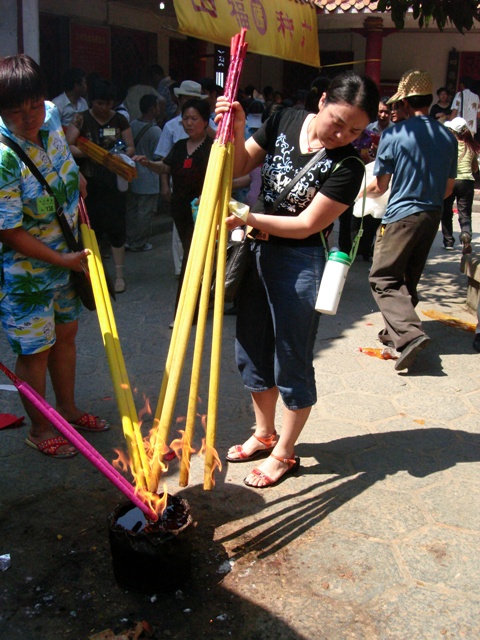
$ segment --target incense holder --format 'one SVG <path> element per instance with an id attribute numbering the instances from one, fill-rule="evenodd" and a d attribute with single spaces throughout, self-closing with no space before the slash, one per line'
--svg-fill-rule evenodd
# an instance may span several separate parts
<path id="1" fill-rule="evenodd" d="M 176 589 L 189 577 L 191 570 L 191 541 L 193 529 L 193 522 L 187 501 L 176 496 L 167 495 L 167 507 L 156 523 L 148 522 L 140 509 L 130 502 L 125 502 L 118 505 L 108 517 L 109 537 L 114 577 L 118 585 L 130 591 L 149 594 Z"/>

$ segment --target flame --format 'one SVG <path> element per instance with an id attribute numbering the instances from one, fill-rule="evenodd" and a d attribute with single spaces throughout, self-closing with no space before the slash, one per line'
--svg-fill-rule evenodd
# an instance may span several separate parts
<path id="1" fill-rule="evenodd" d="M 163 513 L 167 506 L 168 496 L 168 492 L 167 485 L 164 481 L 163 486 L 163 492 L 159 494 L 149 492 L 142 487 L 136 487 L 135 492 L 138 497 L 160 517 L 161 517 Z"/>
<path id="2" fill-rule="evenodd" d="M 212 463 L 210 471 L 212 484 L 214 487 L 215 483 L 214 473 L 217 468 L 220 473 L 222 469 L 222 464 L 218 453 L 214 447 L 208 446 L 204 437 L 202 440 L 202 445 L 199 454 L 206 458 L 207 453 L 210 453 L 212 457 Z"/>
<path id="3" fill-rule="evenodd" d="M 142 483 L 138 482 L 138 474 L 135 473 L 129 457 L 125 452 L 119 449 L 113 449 L 117 455 L 117 457 L 112 463 L 115 468 L 124 474 L 128 472 L 131 474 L 134 480 L 135 492 L 138 497 L 157 514 L 158 514 L 160 518 L 167 505 L 168 492 L 166 482 L 163 483 L 163 494 L 159 495 L 155 493 L 152 493 L 143 488 Z M 168 468 L 168 466 L 162 464 L 162 475 Z"/>
<path id="4" fill-rule="evenodd" d="M 114 468 L 123 473 L 126 473 L 128 470 L 133 476 L 133 471 L 132 466 L 130 462 L 129 456 L 123 451 L 119 449 L 114 449 L 114 450 L 118 457 L 112 461 Z"/>
<path id="5" fill-rule="evenodd" d="M 167 505 L 168 494 L 167 484 L 163 481 L 163 493 L 160 492 L 160 481 L 157 493 L 148 491 L 144 486 L 144 479 L 137 474 L 127 453 L 119 449 L 113 449 L 118 456 L 112 463 L 114 467 L 124 475 L 131 474 L 136 494 L 145 504 L 161 517 Z M 160 479 L 168 470 L 168 462 L 176 458 L 182 461 L 186 468 L 188 477 L 191 464 L 190 455 L 196 453 L 189 438 L 184 430 L 178 429 L 179 437 L 173 439 L 169 446 L 163 440 L 159 444 L 159 455 Z M 159 419 L 154 417 L 152 430 L 143 439 L 143 444 L 148 462 L 151 467 L 157 442 Z M 222 470 L 222 465 L 218 454 L 215 448 L 207 446 L 203 437 L 201 449 L 198 454 L 204 456 L 209 452 L 209 462 L 212 486 L 215 484 L 214 475 L 216 469 Z M 149 397 L 143 394 L 144 405 L 138 414 L 138 426 L 141 427 L 144 416 L 152 414 Z M 196 413 L 205 432 L 207 424 L 207 414 Z M 186 422 L 186 416 L 178 416 L 174 421 L 178 425 Z M 197 402 L 202 403 L 200 396 Z M 135 389 L 135 394 L 139 390 Z"/>
<path id="6" fill-rule="evenodd" d="M 152 413 L 151 407 L 150 405 L 149 398 L 144 394 L 143 393 L 144 404 L 143 408 L 139 411 L 138 416 L 139 424 L 140 426 L 143 421 L 143 417 L 147 414 L 151 415 Z"/>

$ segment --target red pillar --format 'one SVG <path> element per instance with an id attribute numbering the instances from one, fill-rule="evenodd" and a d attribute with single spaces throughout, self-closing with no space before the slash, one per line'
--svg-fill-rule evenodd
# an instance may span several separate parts
<path id="1" fill-rule="evenodd" d="M 382 47 L 383 33 L 383 19 L 380 17 L 367 17 L 364 22 L 364 26 L 366 38 L 365 67 L 365 75 L 371 77 L 380 86 Z"/>

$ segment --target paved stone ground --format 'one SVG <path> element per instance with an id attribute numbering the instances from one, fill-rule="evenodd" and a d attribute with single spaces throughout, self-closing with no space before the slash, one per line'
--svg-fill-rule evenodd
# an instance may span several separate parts
<path id="1" fill-rule="evenodd" d="M 167 477 L 169 491 L 187 497 L 195 519 L 193 577 L 178 592 L 143 596 L 125 592 L 113 582 L 105 518 L 122 496 L 85 460 L 51 461 L 24 446 L 25 428 L 1 431 L 0 553 L 12 554 L 12 566 L 0 576 L 0 636 L 12 640 L 86 639 L 97 630 L 131 628 L 135 620 L 147 619 L 155 627 L 154 638 L 195 638 L 355 640 L 472 639 L 480 638 L 480 489 L 480 357 L 472 348 L 473 333 L 431 319 L 423 312 L 440 311 L 472 323 L 476 318 L 465 309 L 466 279 L 459 271 L 460 251 L 444 253 L 439 232 L 422 281 L 419 311 L 432 342 L 408 373 L 395 373 L 394 363 L 362 354 L 358 347 L 379 347 L 375 337 L 382 324 L 367 284 L 368 263 L 358 260 L 350 270 L 338 315 L 321 319 L 315 362 L 319 399 L 296 450 L 302 461 L 299 474 L 264 492 L 247 489 L 241 481 L 252 464 L 225 464 L 213 492 L 203 492 L 203 459 L 194 456 L 189 488 L 178 488 L 178 468 L 173 464 Z M 169 342 L 175 286 L 170 250 L 170 223 L 160 223 L 164 233 L 153 238 L 154 252 L 127 255 L 127 292 L 114 304 L 119 333 L 138 410 L 147 396 L 155 408 Z M 87 438 L 110 460 L 123 439 L 95 314 L 84 313 L 78 343 L 78 404 L 107 418 L 113 426 L 108 433 Z M 233 362 L 234 317 L 225 316 L 217 448 L 222 458 L 230 444 L 243 441 L 253 427 L 253 414 Z M 1 411 L 23 413 L 16 393 L 0 390 Z M 185 416 L 188 379 L 179 392 L 177 416 Z M 0 341 L 1 361 L 12 367 L 14 362 L 2 334 Z M 202 380 L 200 412 L 204 412 L 208 391 L 206 370 Z M 202 436 L 200 424 L 195 439 L 197 447 Z M 480 213 L 474 221 L 474 229 L 480 229 Z M 474 234 L 475 249 L 480 237 Z"/>

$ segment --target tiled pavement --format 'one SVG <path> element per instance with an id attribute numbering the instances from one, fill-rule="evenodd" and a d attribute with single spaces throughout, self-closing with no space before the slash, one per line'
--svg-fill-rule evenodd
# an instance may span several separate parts
<path id="1" fill-rule="evenodd" d="M 338 315 L 321 319 L 315 362 L 319 400 L 295 450 L 302 460 L 301 473 L 264 492 L 247 489 L 241 481 L 252 464 L 225 464 L 213 492 L 202 492 L 203 470 L 201 459 L 193 459 L 190 485 L 184 492 L 199 523 L 198 535 L 205 535 L 204 521 L 211 523 L 211 546 L 196 558 L 196 572 L 214 571 L 224 565 L 231 569 L 211 591 L 199 599 L 195 581 L 183 589 L 182 599 L 168 601 L 171 620 L 185 620 L 178 635 L 164 618 L 162 598 L 132 602 L 119 588 L 108 606 L 90 609 L 87 627 L 78 612 L 55 637 L 47 634 L 47 611 L 26 615 L 36 602 L 34 594 L 13 612 L 10 592 L 22 582 L 14 571 L 23 567 L 22 552 L 31 542 L 27 528 L 1 536 L 0 553 L 12 552 L 12 567 L 0 576 L 0 602 L 9 603 L 9 616 L 0 614 L 0 635 L 12 639 L 88 638 L 87 630 L 105 622 L 110 607 L 112 629 L 126 606 L 133 619 L 140 608 L 144 617 L 157 620 L 158 638 L 256 638 L 401 640 L 480 637 L 480 357 L 472 348 L 473 333 L 431 319 L 424 312 L 434 310 L 474 323 L 475 317 L 464 309 L 466 278 L 459 272 L 460 250 L 443 252 L 439 233 L 422 280 L 419 312 L 432 341 L 409 372 L 395 373 L 394 362 L 364 355 L 358 347 L 380 347 L 375 338 L 382 324 L 367 284 L 368 263 L 358 260 L 349 273 Z M 165 232 L 153 237 L 154 251 L 127 255 L 127 290 L 114 306 L 130 380 L 140 408 L 146 395 L 154 407 L 171 334 L 168 325 L 171 320 L 176 284 L 170 254 L 170 221 L 161 220 L 156 226 Z M 0 431 L 2 478 L 0 517 L 2 530 L 27 498 L 33 501 L 53 490 L 62 502 L 72 496 L 71 508 L 46 525 L 68 537 L 83 516 L 75 511 L 95 499 L 100 519 L 120 496 L 82 459 L 60 462 L 48 460 L 24 446 L 25 429 Z M 109 419 L 114 426 L 109 433 L 90 438 L 107 458 L 122 439 L 106 361 L 94 314 L 85 313 L 79 336 L 78 398 L 81 405 Z M 217 448 L 222 458 L 230 444 L 244 440 L 254 424 L 252 411 L 233 362 L 234 317 L 225 316 Z M 45 549 L 50 567 L 40 566 L 33 580 L 56 589 L 58 550 L 56 541 Z M 0 391 L 2 411 L 22 412 L 16 393 Z M 211 635 L 191 621 L 192 615 L 211 616 Z M 185 415 L 187 383 L 180 389 L 177 415 Z M 14 366 L 3 335 L 0 339 L 1 361 Z M 182 491 L 177 485 L 178 471 L 175 467 L 168 478 L 170 493 Z M 108 590 L 113 579 L 107 571 L 97 590 Z M 480 249 L 480 236 L 474 234 L 474 249 Z M 201 391 L 205 405 L 208 388 L 205 382 Z M 475 214 L 474 228 L 480 229 L 480 215 Z M 106 532 L 99 526 L 96 545 Z"/>

